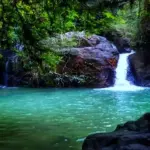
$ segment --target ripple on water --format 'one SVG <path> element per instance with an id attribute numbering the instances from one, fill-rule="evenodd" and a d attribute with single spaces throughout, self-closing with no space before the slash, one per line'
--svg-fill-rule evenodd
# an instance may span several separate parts
<path id="1" fill-rule="evenodd" d="M 91 133 L 111 131 L 115 129 L 116 125 L 124 122 L 128 120 L 135 119 L 144 113 L 150 111 L 150 93 L 149 89 L 144 90 L 140 91 L 118 91 L 83 89 L 19 89 L 4 89 L 0 90 L 0 130 L 0 134 L 3 139 L 0 139 L 0 147 L 4 149 L 10 150 L 14 149 L 23 150 L 25 148 L 29 150 L 42 150 L 40 149 L 49 150 L 58 150 L 62 149 L 69 150 L 80 150 L 83 141 L 86 136 Z"/>

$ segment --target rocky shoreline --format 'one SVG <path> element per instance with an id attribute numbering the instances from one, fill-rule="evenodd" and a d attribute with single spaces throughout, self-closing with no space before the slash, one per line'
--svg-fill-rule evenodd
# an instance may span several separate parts
<path id="1" fill-rule="evenodd" d="M 150 113 L 147 113 L 142 116 L 142 117 L 135 121 L 129 121 L 124 124 L 118 125 L 114 132 L 107 133 L 99 133 L 91 135 L 88 136 L 85 140 L 82 147 L 82 150 L 150 150 Z"/>

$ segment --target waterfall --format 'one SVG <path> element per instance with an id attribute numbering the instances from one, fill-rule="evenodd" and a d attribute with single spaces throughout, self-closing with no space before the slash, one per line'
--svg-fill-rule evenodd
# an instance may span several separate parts
<path id="1" fill-rule="evenodd" d="M 133 51 L 130 53 L 126 53 L 120 54 L 118 64 L 116 70 L 116 77 L 114 87 L 113 85 L 112 90 L 127 91 L 132 91 L 141 90 L 144 88 L 136 86 L 131 83 L 131 82 L 127 80 L 128 66 L 128 56 L 134 53 Z"/>
<path id="2" fill-rule="evenodd" d="M 4 88 L 9 86 L 8 83 L 9 77 L 9 73 L 12 77 L 13 73 L 13 70 L 15 66 L 18 62 L 18 57 L 15 55 L 12 56 L 7 58 L 7 60 L 5 64 L 5 69 L 3 75 L 3 85 L 0 85 L 0 88 Z"/>
<path id="3" fill-rule="evenodd" d="M 114 87 L 129 86 L 131 85 L 130 81 L 127 80 L 126 77 L 127 79 L 128 64 L 128 56 L 132 53 L 123 53 L 125 54 L 120 54 L 118 64 L 116 70 L 116 78 Z"/>
<path id="4" fill-rule="evenodd" d="M 7 88 L 8 84 L 8 69 L 9 65 L 8 67 L 9 63 L 9 59 L 8 59 L 5 64 L 5 68 L 4 79 L 4 86 L 6 86 Z"/>
<path id="5" fill-rule="evenodd" d="M 130 53 L 126 53 L 120 54 L 118 64 L 116 70 L 116 77 L 114 86 L 112 87 L 100 89 L 101 90 L 119 91 L 133 91 L 142 90 L 145 88 L 137 86 L 133 84 L 129 81 L 127 80 L 128 66 L 128 56 L 134 53 L 133 51 Z"/>

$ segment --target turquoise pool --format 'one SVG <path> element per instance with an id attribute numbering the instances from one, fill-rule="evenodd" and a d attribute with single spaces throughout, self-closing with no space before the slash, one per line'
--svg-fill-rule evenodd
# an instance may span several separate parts
<path id="1" fill-rule="evenodd" d="M 122 123 L 128 120 L 133 120 L 139 117 L 144 113 L 150 111 L 150 90 L 148 89 L 136 91 L 109 91 L 105 90 L 83 89 L 34 89 L 14 88 L 6 89 L 0 89 L 0 150 L 81 150 L 82 142 L 85 136 L 92 133 L 99 132 L 105 132 L 114 130 L 117 124 Z"/>

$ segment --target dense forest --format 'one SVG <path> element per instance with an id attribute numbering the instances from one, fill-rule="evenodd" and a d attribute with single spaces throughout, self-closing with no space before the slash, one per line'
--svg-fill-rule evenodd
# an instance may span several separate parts
<path id="1" fill-rule="evenodd" d="M 109 76 L 113 76 L 113 72 L 112 69 L 116 67 L 118 54 L 113 54 L 113 57 L 107 60 L 107 66 L 101 63 L 101 67 L 97 62 L 88 59 L 88 62 L 76 55 L 72 55 L 72 48 L 77 48 L 73 51 L 80 51 L 78 50 L 84 46 L 91 47 L 95 45 L 88 40 L 94 35 L 104 36 L 110 41 L 118 45 L 117 38 L 122 38 L 126 42 L 125 45 L 129 45 L 129 40 L 131 47 L 138 51 L 144 51 L 144 64 L 150 64 L 149 40 L 150 38 L 150 0 L 100 0 L 90 1 L 84 0 L 85 1 L 75 0 L 40 0 L 1 0 L 0 5 L 0 59 L 1 71 L 0 69 L 1 84 L 9 85 L 13 86 L 18 85 L 37 87 L 42 86 L 83 86 L 94 85 L 98 81 L 102 86 L 108 86 L 113 83 Z M 97 78 L 97 72 L 101 72 L 102 68 L 106 68 L 103 74 L 98 80 Z M 105 83 L 109 80 L 109 84 Z M 94 66 L 94 70 L 91 68 Z"/>

